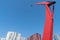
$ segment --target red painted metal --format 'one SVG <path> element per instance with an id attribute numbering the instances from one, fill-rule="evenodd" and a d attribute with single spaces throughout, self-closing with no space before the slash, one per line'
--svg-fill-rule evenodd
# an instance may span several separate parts
<path id="1" fill-rule="evenodd" d="M 52 5 L 56 3 L 55 1 L 51 2 L 52 1 L 49 1 L 45 2 L 38 2 L 34 4 L 43 5 Z"/>
<path id="2" fill-rule="evenodd" d="M 46 19 L 44 27 L 44 30 L 42 40 L 52 40 L 53 30 L 53 22 L 54 18 L 53 20 L 54 12 L 54 7 L 55 1 L 51 2 L 39 2 L 35 4 L 39 4 L 40 5 L 41 4 L 46 6 Z M 50 6 L 53 5 L 52 10 L 50 10 Z"/>
<path id="3" fill-rule="evenodd" d="M 54 13 L 50 12 L 50 9 L 48 5 L 46 5 L 46 20 L 44 29 L 43 38 L 42 40 L 52 40 L 52 36 L 53 30 L 53 14 Z"/>

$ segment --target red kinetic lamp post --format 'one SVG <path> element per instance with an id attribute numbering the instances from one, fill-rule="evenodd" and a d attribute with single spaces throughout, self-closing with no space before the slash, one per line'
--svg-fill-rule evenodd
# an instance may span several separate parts
<path id="1" fill-rule="evenodd" d="M 46 9 L 46 21 L 45 22 L 43 35 L 42 40 L 52 40 L 53 30 L 53 24 L 54 18 L 53 20 L 54 12 L 54 4 L 57 2 L 53 1 L 53 2 L 48 1 L 46 2 L 38 2 L 35 4 L 41 5 L 45 5 Z M 52 4 L 52 9 L 50 9 L 50 7 Z"/>

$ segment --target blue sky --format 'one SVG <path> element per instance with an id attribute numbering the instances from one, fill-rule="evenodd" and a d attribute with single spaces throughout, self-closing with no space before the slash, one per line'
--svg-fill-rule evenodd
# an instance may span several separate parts
<path id="1" fill-rule="evenodd" d="M 44 1 L 44 0 L 0 0 L 0 37 L 5 37 L 6 36 L 6 34 L 8 31 L 14 31 L 15 32 L 21 33 L 23 37 L 24 36 L 24 37 L 27 37 L 35 33 L 40 33 L 41 34 L 43 33 L 43 29 L 44 29 L 44 22 L 45 22 L 45 7 L 44 6 L 33 6 L 31 7 L 31 4 L 34 4 L 35 2 Z M 60 3 L 59 4 L 60 0 L 56 0 L 56 4 L 55 5 L 57 5 L 55 6 L 55 13 L 54 13 L 54 32 L 55 34 L 60 34 L 60 11 L 59 11 L 60 9 L 59 8 L 60 8 L 60 5 L 59 5 Z M 45 0 L 46 1 L 46 0 Z"/>

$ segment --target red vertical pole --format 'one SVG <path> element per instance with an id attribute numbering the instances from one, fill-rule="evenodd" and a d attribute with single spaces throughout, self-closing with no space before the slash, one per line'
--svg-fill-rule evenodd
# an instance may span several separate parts
<path id="1" fill-rule="evenodd" d="M 54 18 L 53 20 L 54 12 L 54 4 L 57 2 L 53 1 L 53 2 L 48 1 L 46 2 L 39 2 L 35 4 L 41 5 L 39 4 L 47 6 L 46 7 L 46 21 L 45 22 L 43 35 L 42 40 L 52 40 L 53 30 L 53 22 Z M 50 6 L 53 5 L 52 10 L 50 10 Z"/>
<path id="2" fill-rule="evenodd" d="M 43 36 L 42 40 L 52 40 L 53 30 L 53 17 L 54 13 L 52 12 L 51 11 L 49 6 L 47 4 L 46 7 L 46 19 L 45 23 Z"/>

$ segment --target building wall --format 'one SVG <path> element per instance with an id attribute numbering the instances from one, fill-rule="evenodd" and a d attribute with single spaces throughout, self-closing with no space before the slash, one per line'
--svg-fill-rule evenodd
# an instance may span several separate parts
<path id="1" fill-rule="evenodd" d="M 14 32 L 8 32 L 7 35 L 6 40 L 26 40 L 26 38 L 22 37 L 21 34 Z"/>
<path id="2" fill-rule="evenodd" d="M 4 38 L 0 38 L 0 40 L 7 40 Z"/>
<path id="3" fill-rule="evenodd" d="M 37 33 L 35 34 L 34 34 L 31 36 L 26 39 L 28 40 L 41 40 L 41 35 Z"/>
<path id="4" fill-rule="evenodd" d="M 60 40 L 60 35 L 55 34 L 54 36 L 54 40 Z"/>

